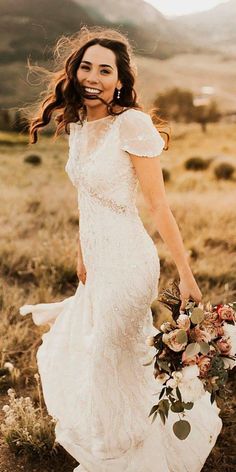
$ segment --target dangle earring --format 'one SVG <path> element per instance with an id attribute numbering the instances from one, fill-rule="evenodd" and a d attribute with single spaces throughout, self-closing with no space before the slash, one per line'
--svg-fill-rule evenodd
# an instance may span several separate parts
<path id="1" fill-rule="evenodd" d="M 121 94 L 120 89 L 118 89 L 117 92 L 117 98 L 119 101 L 120 97 L 120 92 Z"/>

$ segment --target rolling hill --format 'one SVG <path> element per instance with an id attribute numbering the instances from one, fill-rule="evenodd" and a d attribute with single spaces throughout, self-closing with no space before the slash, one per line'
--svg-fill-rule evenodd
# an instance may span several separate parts
<path id="1" fill-rule="evenodd" d="M 127 34 L 135 50 L 139 71 L 138 87 L 142 90 L 144 104 L 149 104 L 159 91 L 178 84 L 188 87 L 195 91 L 202 85 L 213 82 L 220 93 L 222 103 L 235 107 L 235 102 L 232 98 L 234 92 L 233 73 L 235 62 L 233 56 L 236 34 L 234 27 L 235 0 L 231 0 L 207 12 L 184 16 L 176 19 L 167 19 L 156 9 L 142 0 L 133 0 L 129 2 L 122 0 L 118 3 L 114 0 L 77 0 L 0 0 L 0 71 L 1 77 L 0 108 L 5 108 L 21 106 L 30 101 L 36 92 L 27 82 L 27 58 L 30 57 L 32 62 L 47 66 L 50 58 L 52 47 L 60 36 L 73 34 L 83 25 L 97 25 L 113 27 Z"/>

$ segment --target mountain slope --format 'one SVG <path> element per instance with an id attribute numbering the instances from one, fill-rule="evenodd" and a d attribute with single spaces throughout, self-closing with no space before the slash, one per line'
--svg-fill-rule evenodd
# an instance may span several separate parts
<path id="1" fill-rule="evenodd" d="M 236 56 L 236 30 L 235 26 L 236 16 L 236 0 L 229 0 L 229 1 L 204 12 L 197 13 L 189 15 L 185 15 L 172 20 L 172 22 L 176 27 L 185 28 L 192 34 L 192 40 L 201 47 L 205 45 L 206 46 L 221 52 Z"/>

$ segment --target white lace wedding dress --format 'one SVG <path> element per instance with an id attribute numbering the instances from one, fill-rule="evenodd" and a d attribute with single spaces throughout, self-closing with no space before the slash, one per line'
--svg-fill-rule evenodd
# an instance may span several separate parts
<path id="1" fill-rule="evenodd" d="M 66 170 L 72 182 L 78 190 L 78 197 L 80 213 L 80 237 L 87 278 L 85 285 L 80 282 L 74 295 L 57 303 L 25 305 L 20 308 L 21 315 L 32 313 L 35 324 L 49 324 L 50 328 L 42 337 L 43 341 L 37 352 L 37 362 L 48 412 L 56 419 L 56 439 L 80 464 L 75 470 L 81 472 L 199 472 L 214 445 L 222 426 L 218 406 L 210 404 L 209 393 L 205 394 L 187 414 L 193 429 L 185 441 L 175 438 L 171 424 L 179 418 L 172 412 L 166 424 L 162 424 L 158 416 L 152 424 L 148 414 L 158 397 L 154 395 L 158 390 L 153 374 L 153 365 L 142 366 L 155 355 L 155 349 L 145 344 L 145 338 L 158 332 L 152 323 L 151 304 L 157 296 L 160 267 L 158 253 L 139 216 L 135 202 L 138 181 L 129 153 L 148 158 L 159 156 L 164 146 L 164 141 L 152 123 L 150 116 L 140 110 L 130 109 L 115 118 L 110 116 L 91 122 L 85 121 L 83 126 L 76 123 L 70 124 L 69 155 Z"/>

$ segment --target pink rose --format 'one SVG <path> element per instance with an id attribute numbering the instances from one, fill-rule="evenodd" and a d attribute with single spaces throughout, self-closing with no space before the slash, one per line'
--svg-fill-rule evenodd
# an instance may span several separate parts
<path id="1" fill-rule="evenodd" d="M 213 311 L 211 312 L 205 312 L 204 321 L 203 323 L 205 323 L 205 322 L 210 324 L 214 324 L 214 325 L 219 323 L 220 322 L 222 321 L 219 318 L 218 313 L 217 311 Z"/>
<path id="2" fill-rule="evenodd" d="M 229 338 L 223 337 L 222 338 L 216 341 L 216 344 L 222 354 L 226 355 L 229 354 L 230 351 L 232 347 L 231 343 Z"/>
<path id="3" fill-rule="evenodd" d="M 177 342 L 176 337 L 180 330 L 178 329 L 176 329 L 169 333 L 164 333 L 162 337 L 162 341 L 172 350 L 176 352 L 178 352 L 184 349 L 187 343 L 187 341 L 181 344 Z"/>
<path id="4" fill-rule="evenodd" d="M 218 312 L 219 318 L 222 320 L 232 321 L 236 320 L 235 313 L 235 312 L 231 307 L 227 305 L 222 305 L 224 306 L 219 307 Z"/>
<path id="5" fill-rule="evenodd" d="M 199 356 L 198 354 L 191 357 L 186 357 L 186 353 L 185 350 L 182 354 L 182 361 L 184 365 L 192 365 L 197 364 L 198 358 L 199 360 Z"/>
<path id="6" fill-rule="evenodd" d="M 193 329 L 194 335 L 196 342 L 200 342 L 203 341 L 207 343 L 212 340 L 211 335 L 207 330 L 201 329 L 197 326 Z"/>
<path id="7" fill-rule="evenodd" d="M 205 377 L 207 374 L 211 364 L 211 358 L 205 355 L 201 355 L 203 356 L 199 356 L 199 358 L 197 364 L 199 368 L 200 373 L 200 377 Z"/>
<path id="8" fill-rule="evenodd" d="M 188 315 L 181 314 L 181 316 L 180 314 L 177 320 L 177 324 L 179 328 L 184 330 L 187 331 L 190 327 L 190 323 L 191 325 L 190 319 Z"/>
<path id="9" fill-rule="evenodd" d="M 203 329 L 203 331 L 208 333 L 210 335 L 211 339 L 214 339 L 219 336 L 218 331 L 218 326 L 214 325 L 214 323 L 207 322 L 203 322 L 201 325 L 201 329 Z"/>

